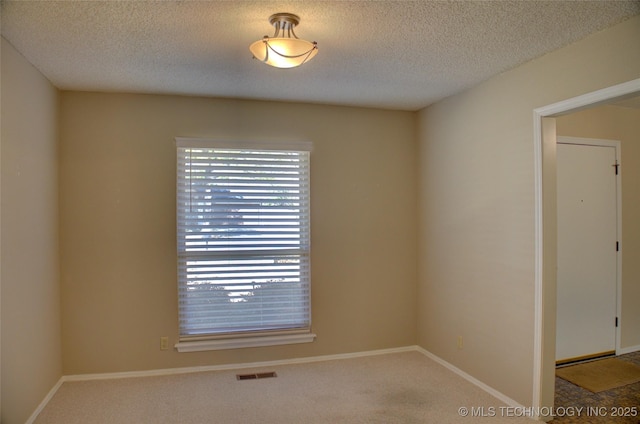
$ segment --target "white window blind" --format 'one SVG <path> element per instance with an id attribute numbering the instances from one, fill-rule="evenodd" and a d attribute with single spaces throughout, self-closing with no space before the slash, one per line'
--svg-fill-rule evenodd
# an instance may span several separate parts
<path id="1" fill-rule="evenodd" d="M 309 144 L 277 145 L 225 143 L 190 139 L 177 139 L 177 221 L 180 338 L 250 334 L 266 332 L 310 330 L 310 245 Z"/>

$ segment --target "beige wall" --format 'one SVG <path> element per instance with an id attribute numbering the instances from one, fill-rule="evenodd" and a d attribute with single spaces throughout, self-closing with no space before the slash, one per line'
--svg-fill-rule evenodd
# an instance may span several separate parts
<path id="1" fill-rule="evenodd" d="M 62 92 L 61 107 L 60 191 L 63 346 L 64 374 L 97 373 L 260 361 L 415 345 L 416 323 L 417 237 L 415 113 L 283 103 L 163 96 Z M 159 350 L 159 337 L 168 335 L 173 345 L 178 337 L 175 228 L 175 140 L 176 136 L 244 138 L 248 139 L 281 138 L 313 141 L 312 164 L 312 321 L 317 340 L 311 344 L 192 353 Z"/>
<path id="2" fill-rule="evenodd" d="M 535 251 L 533 109 L 636 78 L 640 73 L 640 16 L 495 77 L 465 92 L 442 101 L 422 111 L 419 116 L 420 182 L 420 219 L 418 339 L 420 345 L 518 402 L 531 406 L 533 397 Z M 458 336 L 463 336 L 463 349 L 457 347 Z M 552 382 L 544 385 L 546 391 L 554 391 Z M 545 402 L 553 397 L 543 396 Z"/>
<path id="3" fill-rule="evenodd" d="M 58 260 L 57 124 L 58 91 L 10 45 L 2 38 L 1 153 L 1 289 L 1 324 L 2 345 L 1 360 L 2 412 L 0 420 L 3 424 L 23 424 L 61 376 L 60 310 Z"/>
<path id="4" fill-rule="evenodd" d="M 574 113 L 556 118 L 557 134 L 563 136 L 618 140 L 621 144 L 622 233 L 622 256 L 621 331 L 620 348 L 640 348 L 640 262 L 636 259 L 640 258 L 640 110 L 613 106 L 604 106 Z"/>

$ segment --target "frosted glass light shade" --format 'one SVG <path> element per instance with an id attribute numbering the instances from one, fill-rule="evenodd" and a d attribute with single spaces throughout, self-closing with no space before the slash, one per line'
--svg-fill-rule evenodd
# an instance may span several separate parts
<path id="1" fill-rule="evenodd" d="M 271 66 L 282 68 L 291 68 L 299 66 L 310 60 L 316 55 L 318 51 L 316 43 L 296 38 L 270 38 L 265 36 L 262 40 L 257 41 L 251 44 L 249 48 L 255 58 Z"/>

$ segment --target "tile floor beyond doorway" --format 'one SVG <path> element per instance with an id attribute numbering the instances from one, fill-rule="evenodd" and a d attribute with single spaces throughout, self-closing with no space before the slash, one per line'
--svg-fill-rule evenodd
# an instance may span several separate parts
<path id="1" fill-rule="evenodd" d="M 562 416 L 557 415 L 550 423 L 555 424 L 571 424 L 575 423 L 588 424 L 614 423 L 619 424 L 640 424 L 640 382 L 597 393 L 593 393 L 556 376 L 555 383 L 555 407 L 556 413 L 566 411 L 568 415 Z M 640 366 L 640 351 L 616 357 L 622 360 L 628 361 Z M 583 408 L 580 416 L 569 416 L 579 410 L 579 408 Z M 617 412 L 627 416 L 613 416 Z M 587 409 L 590 413 L 586 413 Z"/>

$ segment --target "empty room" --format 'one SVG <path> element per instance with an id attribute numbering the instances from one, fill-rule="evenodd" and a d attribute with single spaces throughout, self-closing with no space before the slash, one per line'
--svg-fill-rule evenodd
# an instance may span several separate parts
<path id="1" fill-rule="evenodd" d="M 1 424 L 86 423 L 375 423 L 583 421 L 638 423 L 640 378 L 585 392 L 592 410 L 567 394 L 574 388 L 567 379 L 557 383 L 556 370 L 612 359 L 640 366 L 640 174 L 640 1 L 7 1 L 1 1 L 0 278 L 0 420 Z M 597 324 L 584 325 L 600 309 L 573 302 L 592 290 L 584 285 L 566 291 L 566 254 L 587 243 L 564 230 L 583 212 L 565 212 L 566 148 L 601 146 L 613 159 L 604 166 L 614 174 L 610 263 L 612 272 L 602 345 L 591 346 Z M 573 262 L 578 270 L 603 267 L 584 257 Z"/>

